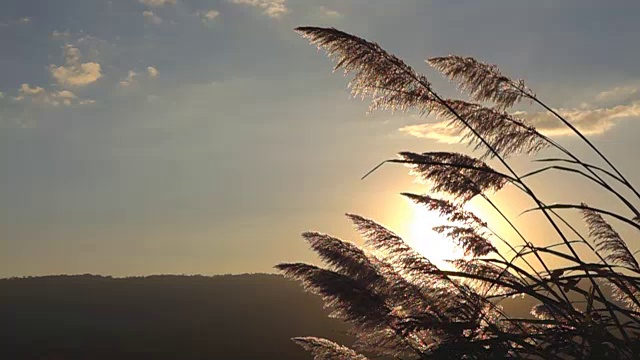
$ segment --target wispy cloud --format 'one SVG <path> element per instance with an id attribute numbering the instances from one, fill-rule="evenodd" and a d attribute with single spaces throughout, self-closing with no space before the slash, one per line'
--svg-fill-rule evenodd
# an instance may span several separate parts
<path id="1" fill-rule="evenodd" d="M 460 142 L 462 138 L 457 130 L 449 126 L 447 122 L 442 121 L 442 122 L 429 123 L 405 126 L 399 129 L 400 132 L 419 138 L 431 139 L 443 143 L 452 144 Z"/>
<path id="2" fill-rule="evenodd" d="M 320 6 L 319 9 L 322 15 L 329 18 L 338 18 L 342 17 L 342 14 L 339 12 L 335 10 L 324 6 Z"/>
<path id="3" fill-rule="evenodd" d="M 567 120 L 585 135 L 597 135 L 602 134 L 611 129 L 621 120 L 640 117 L 640 102 L 634 102 L 627 105 L 619 105 L 611 107 L 596 108 L 590 109 L 558 109 L 557 111 Z M 514 115 L 518 116 L 527 120 L 541 132 L 550 136 L 570 136 L 575 134 L 551 114 L 547 112 L 539 112 L 529 113 L 521 112 Z"/>
<path id="4" fill-rule="evenodd" d="M 147 69 L 148 76 L 151 78 L 154 78 L 158 76 L 159 75 L 159 71 L 154 67 L 152 66 L 148 66 Z"/>
<path id="5" fill-rule="evenodd" d="M 22 17 L 17 19 L 8 21 L 0 22 L 0 27 L 11 27 L 17 25 L 22 25 L 29 24 L 33 21 L 31 17 Z"/>
<path id="6" fill-rule="evenodd" d="M 144 11 L 142 14 L 145 20 L 146 20 L 152 23 L 153 24 L 158 25 L 162 23 L 163 21 L 163 19 L 153 13 L 153 11 Z"/>
<path id="7" fill-rule="evenodd" d="M 28 100 L 35 104 L 57 106 L 62 105 L 66 106 L 77 105 L 86 105 L 95 103 L 95 100 L 85 99 L 81 99 L 72 92 L 67 90 L 52 91 L 48 91 L 41 87 L 37 86 L 32 87 L 28 84 L 22 84 L 18 91 L 18 96 L 14 97 L 14 100 L 19 101 L 24 101 Z"/>
<path id="8" fill-rule="evenodd" d="M 45 92 L 44 88 L 36 86 L 32 88 L 27 84 L 22 84 L 19 90 L 20 96 L 24 97 L 25 96 L 39 95 Z M 18 97 L 16 100 L 22 100 L 23 98 Z"/>
<path id="9" fill-rule="evenodd" d="M 54 39 L 67 39 L 71 37 L 71 33 L 68 31 L 64 31 L 54 30 L 51 34 L 51 38 Z"/>
<path id="10" fill-rule="evenodd" d="M 150 7 L 161 7 L 165 5 L 165 4 L 174 5 L 176 4 L 176 0 L 139 0 L 140 3 Z"/>
<path id="11" fill-rule="evenodd" d="M 231 3 L 242 5 L 255 7 L 263 9 L 263 14 L 276 19 L 281 17 L 290 12 L 288 8 L 287 8 L 285 0 L 230 0 Z"/>
<path id="12" fill-rule="evenodd" d="M 123 88 L 130 87 L 138 83 L 138 79 L 141 74 L 133 70 L 129 70 L 125 78 L 119 81 L 119 86 Z M 159 71 L 153 66 L 148 66 L 146 69 L 146 73 L 149 78 L 155 78 L 159 75 Z"/>
<path id="13" fill-rule="evenodd" d="M 202 21 L 202 22 L 206 24 L 212 21 L 217 18 L 220 14 L 220 12 L 216 10 L 213 9 L 205 11 L 201 10 L 196 12 L 196 14 Z"/>
<path id="14" fill-rule="evenodd" d="M 122 87 L 129 87 L 134 84 L 138 75 L 135 71 L 130 70 L 128 73 L 127 77 L 119 82 L 119 86 Z"/>
<path id="15" fill-rule="evenodd" d="M 581 108 L 561 108 L 555 110 L 582 132 L 587 135 L 597 135 L 605 133 L 614 127 L 619 121 L 634 118 L 640 117 L 640 86 L 627 84 L 610 88 L 599 93 L 592 99 L 582 104 Z M 573 132 L 550 114 L 543 112 L 519 112 L 514 115 L 525 119 L 535 126 L 543 133 L 550 136 L 572 136 Z"/>
<path id="16" fill-rule="evenodd" d="M 600 107 L 607 107 L 630 103 L 636 101 L 640 101 L 640 84 L 626 84 L 614 87 L 605 91 L 603 91 L 596 95 L 593 102 Z"/>
<path id="17" fill-rule="evenodd" d="M 79 49 L 71 45 L 68 44 L 64 46 L 65 65 L 57 66 L 52 64 L 48 67 L 52 76 L 59 84 L 69 86 L 84 86 L 93 83 L 102 77 L 101 65 L 95 62 L 90 62 L 82 63 Z"/>
<path id="18" fill-rule="evenodd" d="M 634 118 L 640 118 L 640 87 L 629 85 L 615 87 L 601 92 L 590 101 L 586 102 L 579 108 L 560 108 L 555 110 L 585 135 L 600 135 L 610 130 L 621 121 Z M 448 125 L 448 121 L 437 122 L 404 126 L 399 129 L 400 132 L 416 137 L 436 140 L 443 143 L 456 143 L 460 141 L 461 137 L 458 131 Z M 555 137 L 576 135 L 553 115 L 548 112 L 526 111 L 519 111 L 512 114 L 516 117 L 523 119 L 545 135 Z"/>

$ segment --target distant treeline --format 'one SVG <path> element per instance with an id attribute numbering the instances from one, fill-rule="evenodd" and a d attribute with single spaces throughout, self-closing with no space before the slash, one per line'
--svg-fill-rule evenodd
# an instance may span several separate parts
<path id="1" fill-rule="evenodd" d="M 327 317 L 329 310 L 322 310 L 322 303 L 317 296 L 303 292 L 299 285 L 276 275 L 254 274 L 250 275 L 228 275 L 211 277 L 164 275 L 143 277 L 117 278 L 89 275 L 36 277 L 0 279 L 0 359 L 282 359 L 311 359 L 309 355 L 288 339 L 292 337 L 310 335 L 325 337 L 349 345 L 353 340 L 347 334 L 347 326 L 341 322 Z"/>

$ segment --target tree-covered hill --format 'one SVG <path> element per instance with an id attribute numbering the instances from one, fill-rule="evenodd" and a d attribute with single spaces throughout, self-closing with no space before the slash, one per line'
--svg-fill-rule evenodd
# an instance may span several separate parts
<path id="1" fill-rule="evenodd" d="M 55 276 L 0 279 L 0 359 L 289 359 L 303 359 L 311 357 L 289 339 L 295 336 L 318 335 L 348 344 L 353 341 L 346 334 L 347 327 L 340 321 L 328 318 L 319 297 L 304 292 L 299 285 L 276 275 L 253 275 L 197 276 L 160 276 L 116 278 L 89 275 L 73 276 Z"/>

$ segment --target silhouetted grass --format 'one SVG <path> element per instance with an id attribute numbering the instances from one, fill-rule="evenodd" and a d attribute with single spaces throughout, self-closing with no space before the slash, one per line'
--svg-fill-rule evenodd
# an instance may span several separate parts
<path id="1" fill-rule="evenodd" d="M 466 256 L 452 261 L 454 270 L 441 269 L 411 247 L 396 234 L 373 221 L 356 215 L 348 215 L 366 241 L 363 248 L 325 234 L 306 232 L 303 237 L 326 264 L 325 268 L 299 263 L 281 264 L 276 267 L 286 275 L 300 280 L 308 290 L 320 294 L 337 316 L 352 323 L 357 340 L 353 348 L 371 357 L 386 356 L 401 359 L 464 358 L 473 359 L 506 357 L 533 359 L 635 358 L 640 350 L 640 266 L 624 240 L 605 218 L 613 218 L 640 231 L 640 213 L 636 207 L 640 194 L 612 163 L 573 125 L 541 100 L 522 80 L 514 80 L 502 74 L 496 66 L 483 63 L 469 57 L 449 56 L 428 59 L 428 63 L 453 81 L 477 103 L 440 97 L 427 78 L 376 44 L 332 28 L 302 27 L 295 29 L 336 60 L 335 70 L 342 69 L 354 76 L 349 85 L 353 95 L 372 98 L 371 109 L 387 109 L 432 114 L 449 122 L 474 149 L 481 152 L 480 159 L 454 152 L 400 153 L 398 158 L 385 161 L 410 166 L 414 174 L 431 185 L 428 194 L 403 194 L 415 202 L 437 212 L 452 224 L 434 229 L 462 247 Z M 584 178 L 627 208 L 625 214 L 580 203 L 545 203 L 528 183 L 529 179 L 552 171 Z M 550 245 L 533 244 L 514 224 L 507 213 L 491 199 L 490 194 L 507 186 L 515 187 L 533 203 L 532 211 L 540 212 L 558 237 L 558 243 Z M 589 163 L 507 110 L 524 100 L 542 107 L 579 137 L 607 167 L 603 168 Z M 354 351 L 324 339 L 305 337 L 294 339 L 318 359 L 366 359 Z M 510 226 L 517 236 L 507 240 L 463 206 L 473 198 L 481 198 Z M 535 156 L 542 148 L 557 152 L 559 157 L 537 159 L 535 163 L 544 166 L 522 175 L 512 167 L 509 157 L 520 154 Z M 560 214 L 561 210 L 580 210 L 589 231 L 588 239 Z M 530 317 L 507 312 L 499 305 L 510 300 L 533 304 Z M 585 247 L 591 254 L 580 256 L 577 247 Z M 494 160 L 500 169 L 489 166 L 484 160 Z M 493 245 L 498 240 L 508 251 Z M 620 187 L 634 196 L 626 197 Z"/>

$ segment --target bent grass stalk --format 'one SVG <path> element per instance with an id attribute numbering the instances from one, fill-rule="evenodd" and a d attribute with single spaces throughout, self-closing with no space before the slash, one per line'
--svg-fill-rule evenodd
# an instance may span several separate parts
<path id="1" fill-rule="evenodd" d="M 431 192 L 446 193 L 451 200 L 434 198 L 430 195 L 403 194 L 453 222 L 465 224 L 439 227 L 441 233 L 463 246 L 467 257 L 452 261 L 455 270 L 441 270 L 394 233 L 371 220 L 355 215 L 347 215 L 365 239 L 364 248 L 331 236 L 306 232 L 304 236 L 328 267 L 322 268 L 304 264 L 281 264 L 276 267 L 287 276 L 302 281 L 306 289 L 320 295 L 336 316 L 351 323 L 356 341 L 351 349 L 322 338 L 304 337 L 293 339 L 319 359 L 366 359 L 386 356 L 398 359 L 456 358 L 485 359 L 508 357 L 531 359 L 632 358 L 640 347 L 640 266 L 624 240 L 605 219 L 604 214 L 640 231 L 640 214 L 635 204 L 615 189 L 608 179 L 621 183 L 640 199 L 640 194 L 603 153 L 566 119 L 544 103 L 520 80 L 514 80 L 502 74 L 497 67 L 467 57 L 451 56 L 429 59 L 428 63 L 453 81 L 475 101 L 494 103 L 493 107 L 440 97 L 427 78 L 376 44 L 333 28 L 302 27 L 295 29 L 336 60 L 335 70 L 341 69 L 354 76 L 349 85 L 352 95 L 372 98 L 370 110 L 386 109 L 417 112 L 422 115 L 431 113 L 448 120 L 474 149 L 485 151 L 481 159 L 451 152 L 400 153 L 400 159 L 386 160 L 366 174 L 364 179 L 385 163 L 399 163 L 411 166 L 413 173 L 431 184 Z M 634 214 L 632 219 L 613 210 L 591 207 L 585 204 L 546 204 L 525 181 L 550 171 L 585 178 L 622 202 Z M 577 135 L 611 168 L 612 172 L 584 161 L 507 110 L 524 99 L 530 100 L 543 107 Z M 489 195 L 505 186 L 513 186 L 533 201 L 535 207 L 524 212 L 540 211 L 561 242 L 540 247 L 530 242 Z M 463 204 L 478 196 L 484 198 L 515 232 L 524 245 L 513 245 L 474 214 L 461 209 Z M 509 163 L 509 156 L 520 154 L 533 155 L 546 148 L 559 151 L 563 157 L 546 157 L 533 163 L 553 163 L 520 175 Z M 516 317 L 498 306 L 504 299 L 524 296 L 537 302 L 528 318 Z M 555 210 L 581 210 L 588 226 L 593 245 Z M 573 246 L 582 244 L 597 257 L 597 263 L 581 258 Z M 510 257 L 489 243 L 492 238 L 505 242 L 513 253 Z M 541 255 L 566 261 L 572 265 L 555 267 Z M 484 158 L 495 159 L 505 172 L 495 170 L 484 162 Z M 579 240 L 572 240 L 559 224 L 566 226 Z M 536 269 L 530 261 L 532 256 L 543 269 Z M 601 287 L 606 284 L 613 289 L 611 296 Z M 519 259 L 526 265 L 526 270 L 515 263 Z"/>

